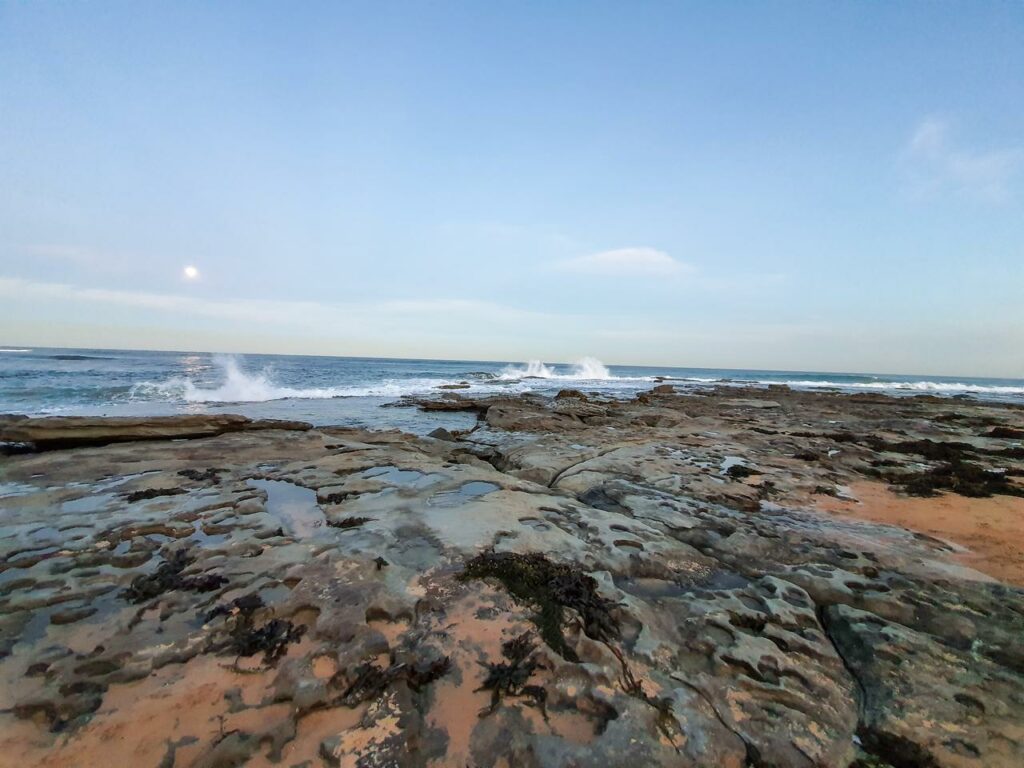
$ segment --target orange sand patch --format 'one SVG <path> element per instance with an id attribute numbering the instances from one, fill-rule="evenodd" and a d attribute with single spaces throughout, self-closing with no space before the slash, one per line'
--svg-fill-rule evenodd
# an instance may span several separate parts
<path id="1" fill-rule="evenodd" d="M 54 736 L 35 725 L 30 729 L 27 723 L 17 723 L 11 741 L 4 737 L 0 766 L 53 768 L 69 766 L 159 765 L 167 750 L 168 742 L 190 737 L 197 739 L 193 744 L 182 745 L 178 751 L 176 764 L 189 764 L 218 737 L 221 731 L 221 718 L 228 714 L 223 691 L 235 687 L 248 688 L 256 700 L 264 698 L 269 680 L 265 674 L 239 675 L 225 668 L 223 658 L 197 657 L 186 664 L 168 666 L 137 682 L 112 686 L 104 697 L 103 704 L 90 723 L 72 734 Z"/>
<path id="2" fill-rule="evenodd" d="M 932 498 L 907 497 L 893 492 L 884 484 L 873 482 L 859 482 L 850 487 L 858 502 L 823 496 L 816 505 L 823 511 L 899 526 L 951 542 L 966 548 L 967 552 L 950 554 L 951 559 L 1008 583 L 1024 586 L 1024 498 L 1004 496 L 985 498 L 969 498 L 948 493 Z"/>
<path id="3" fill-rule="evenodd" d="M 79 768 L 159 765 L 167 752 L 169 742 L 180 742 L 175 755 L 175 765 L 190 765 L 213 746 L 224 732 L 239 728 L 259 734 L 291 719 L 291 705 L 271 703 L 275 670 L 261 667 L 259 657 L 240 659 L 236 670 L 228 658 L 200 655 L 183 664 L 167 665 L 139 681 L 112 685 L 105 694 L 101 707 L 87 724 L 68 734 L 52 734 L 38 722 L 18 720 L 6 714 L 0 720 L 0 768 Z M 288 649 L 289 658 L 306 656 L 315 649 L 308 636 Z M 233 713 L 224 694 L 229 689 L 239 689 L 245 710 Z M 318 741 L 312 744 L 288 744 L 291 752 L 302 751 L 309 759 L 317 754 Z M 359 715 L 345 714 L 345 724 L 354 716 L 353 725 Z"/>
<path id="4" fill-rule="evenodd" d="M 356 708 L 340 707 L 316 711 L 306 715 L 299 720 L 296 730 L 296 736 L 283 747 L 281 761 L 274 762 L 265 754 L 255 756 L 246 763 L 247 768 L 277 768 L 300 764 L 307 761 L 312 765 L 321 765 L 320 752 L 321 742 L 327 738 L 341 734 L 356 728 L 366 712 L 366 704 Z"/>
<path id="5" fill-rule="evenodd" d="M 493 604 L 490 599 L 495 593 L 489 588 L 484 588 L 479 595 L 472 595 L 460 601 L 446 611 L 446 630 L 450 637 L 451 661 L 457 672 L 439 680 L 434 690 L 434 702 L 426 720 L 431 726 L 445 729 L 448 736 L 448 751 L 443 763 L 451 765 L 469 764 L 472 731 L 479 722 L 479 714 L 489 706 L 491 694 L 479 689 L 487 674 L 480 661 L 497 661 L 502 658 L 501 646 L 503 642 L 530 628 L 524 618 L 506 613 L 481 619 L 477 612 Z"/>

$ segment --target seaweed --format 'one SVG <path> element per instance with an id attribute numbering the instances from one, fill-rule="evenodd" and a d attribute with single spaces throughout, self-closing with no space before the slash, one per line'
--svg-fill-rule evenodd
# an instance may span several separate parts
<path id="1" fill-rule="evenodd" d="M 1011 483 L 1006 473 L 987 470 L 965 460 L 945 463 L 925 471 L 909 473 L 889 479 L 909 495 L 925 497 L 936 496 L 938 491 L 947 490 L 963 496 L 979 498 L 989 497 L 995 494 L 1024 497 L 1024 488 Z"/>
<path id="2" fill-rule="evenodd" d="M 802 431 L 800 432 L 793 432 L 789 434 L 794 437 L 811 438 L 819 438 L 828 439 L 838 443 L 855 443 L 860 440 L 855 434 L 848 432 L 817 433 Z"/>
<path id="3" fill-rule="evenodd" d="M 318 501 L 325 504 L 339 504 L 352 497 L 359 494 L 351 492 L 337 492 L 325 495 L 319 498 Z"/>
<path id="4" fill-rule="evenodd" d="M 993 438 L 1010 439 L 1024 439 L 1024 429 L 1019 429 L 1002 426 L 998 426 L 993 428 L 982 436 Z"/>
<path id="5" fill-rule="evenodd" d="M 166 496 L 180 495 L 186 493 L 186 490 L 181 488 L 152 488 L 128 493 L 125 498 L 130 503 Z"/>
<path id="6" fill-rule="evenodd" d="M 285 654 L 288 645 L 299 640 L 305 632 L 305 626 L 296 626 L 290 621 L 276 618 L 257 628 L 250 622 L 236 621 L 231 636 L 230 649 L 236 656 L 245 657 L 264 652 L 264 664 L 273 664 Z"/>
<path id="7" fill-rule="evenodd" d="M 228 581 L 225 577 L 214 574 L 203 574 L 196 576 L 186 576 L 183 571 L 195 560 L 187 549 L 179 549 L 161 563 L 154 573 L 138 575 L 122 593 L 122 597 L 130 603 L 140 603 L 174 590 L 180 590 L 198 592 L 208 592 L 217 589 Z"/>
<path id="8" fill-rule="evenodd" d="M 869 436 L 863 441 L 875 451 L 908 454 L 918 454 L 931 461 L 954 462 L 962 461 L 964 454 L 973 453 L 976 449 L 969 444 L 961 442 L 941 442 L 925 439 L 891 442 L 875 436 Z"/>
<path id="9" fill-rule="evenodd" d="M 193 469 L 183 469 L 178 472 L 179 475 L 197 482 L 202 482 L 209 481 L 215 484 L 219 484 L 221 479 L 218 475 L 228 472 L 228 469 L 216 468 L 207 468 L 206 470 L 200 471 Z"/>
<path id="10" fill-rule="evenodd" d="M 333 520 L 326 520 L 327 526 L 340 529 L 351 529 L 372 521 L 372 519 L 367 517 L 350 516 L 337 521 Z"/>
<path id="11" fill-rule="evenodd" d="M 541 710 L 542 715 L 547 719 L 546 704 L 547 692 L 543 687 L 528 684 L 529 679 L 542 664 L 533 656 L 536 645 L 528 631 L 502 644 L 502 653 L 508 661 L 499 663 L 481 662 L 488 670 L 488 675 L 477 691 L 487 690 L 491 692 L 491 705 L 479 713 L 479 717 L 485 717 L 494 712 L 505 697 L 525 697 Z"/>
<path id="12" fill-rule="evenodd" d="M 431 661 L 422 660 L 414 663 L 394 663 L 385 669 L 372 662 L 361 664 L 354 669 L 354 678 L 348 685 L 339 699 L 339 703 L 352 707 L 379 696 L 396 681 L 403 680 L 415 691 L 419 691 L 448 672 L 451 667 L 450 657 L 445 656 Z"/>
<path id="13" fill-rule="evenodd" d="M 540 553 L 524 554 L 488 551 L 478 555 L 469 561 L 460 577 L 462 580 L 492 578 L 497 578 L 514 597 L 537 607 L 533 620 L 545 642 L 565 659 L 575 662 L 579 659 L 566 642 L 562 632 L 565 609 L 570 609 L 579 614 L 585 634 L 593 639 L 605 642 L 619 638 L 619 622 L 612 614 L 615 603 L 600 596 L 597 591 L 597 581 L 574 565 L 552 562 Z"/>
<path id="14" fill-rule="evenodd" d="M 928 461 L 940 462 L 935 466 L 925 470 L 899 474 L 886 474 L 876 470 L 872 473 L 889 481 L 909 495 L 924 497 L 936 496 L 939 491 L 950 491 L 962 496 L 980 498 L 996 495 L 1024 496 L 1024 488 L 1013 484 L 1008 477 L 1014 473 L 1000 472 L 986 469 L 967 459 L 974 454 L 983 453 L 1015 457 L 1013 453 L 980 449 L 963 442 L 941 442 L 925 439 L 895 442 L 889 442 L 877 437 L 869 437 L 864 440 L 873 450 L 894 453 L 922 455 Z M 874 460 L 871 467 L 893 466 L 893 462 Z"/>
<path id="15" fill-rule="evenodd" d="M 812 450 L 801 450 L 793 454 L 793 458 L 806 461 L 817 461 L 823 458 L 821 454 Z"/>
<path id="16" fill-rule="evenodd" d="M 741 464 L 734 464 L 725 469 L 725 474 L 733 480 L 741 480 L 754 475 L 761 474 L 756 468 Z"/>
<path id="17" fill-rule="evenodd" d="M 207 623 L 220 616 L 227 616 L 229 624 L 228 639 L 216 645 L 211 650 L 240 657 L 248 657 L 262 652 L 264 656 L 264 664 L 273 665 L 286 653 L 288 645 L 301 639 L 306 629 L 303 625 L 295 626 L 291 621 L 282 619 L 272 619 L 261 626 L 255 626 L 254 613 L 265 605 L 262 599 L 257 593 L 250 593 L 223 605 L 217 606 L 208 613 L 205 619 Z"/>

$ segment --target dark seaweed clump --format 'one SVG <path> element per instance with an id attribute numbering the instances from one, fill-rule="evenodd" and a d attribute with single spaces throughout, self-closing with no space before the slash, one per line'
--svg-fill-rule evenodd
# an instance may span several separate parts
<path id="1" fill-rule="evenodd" d="M 998 426 L 993 428 L 983 436 L 992 438 L 1011 439 L 1024 439 L 1024 429 L 1019 429 L 1002 426 Z"/>
<path id="2" fill-rule="evenodd" d="M 821 460 L 822 456 L 821 454 L 812 450 L 807 449 L 801 450 L 793 454 L 793 458 L 806 461 L 817 461 Z"/>
<path id="3" fill-rule="evenodd" d="M 126 500 L 130 503 L 166 496 L 180 495 L 186 493 L 185 489 L 177 488 L 152 488 L 150 489 L 141 490 L 131 492 L 126 495 Z"/>
<path id="4" fill-rule="evenodd" d="M 495 664 L 488 662 L 482 663 L 488 668 L 488 675 L 479 689 L 491 691 L 491 705 L 480 712 L 480 717 L 485 717 L 496 710 L 504 697 L 524 697 L 540 709 L 547 720 L 546 706 L 547 692 L 542 686 L 528 684 L 529 678 L 542 665 L 533 655 L 536 645 L 528 632 L 503 643 L 502 648 L 503 655 L 508 661 Z"/>
<path id="5" fill-rule="evenodd" d="M 741 480 L 760 473 L 757 469 L 741 464 L 735 464 L 727 468 L 724 474 L 735 480 Z"/>
<path id="6" fill-rule="evenodd" d="M 367 517 L 350 516 L 337 521 L 333 520 L 326 520 L 326 524 L 330 527 L 342 529 L 348 529 L 358 527 L 368 522 L 372 521 L 372 519 Z"/>
<path id="7" fill-rule="evenodd" d="M 379 697 L 393 684 L 402 679 L 415 691 L 419 691 L 448 672 L 451 667 L 450 657 L 445 656 L 431 661 L 423 660 L 412 663 L 394 663 L 385 669 L 374 663 L 364 663 L 355 668 L 353 678 L 346 688 L 340 699 L 340 703 L 353 708 L 363 702 Z"/>
<path id="8" fill-rule="evenodd" d="M 215 484 L 219 484 L 221 479 L 219 475 L 229 470 L 218 468 L 209 468 L 203 471 L 199 471 L 194 469 L 183 469 L 178 472 L 179 475 L 197 482 L 204 482 L 209 481 Z"/>
<path id="9" fill-rule="evenodd" d="M 220 653 L 244 657 L 252 656 L 258 653 L 264 653 L 264 663 L 270 665 L 276 663 L 287 651 L 288 645 L 301 639 L 306 629 L 303 625 L 295 626 L 291 621 L 275 618 L 258 627 L 255 622 L 255 612 L 265 606 L 259 595 L 252 593 L 238 598 L 230 603 L 216 607 L 207 614 L 206 623 L 220 616 L 226 616 L 229 628 L 227 639 L 223 642 L 215 644 L 212 650 Z"/>
<path id="10" fill-rule="evenodd" d="M 489 551 L 475 557 L 467 563 L 462 579 L 497 578 L 514 597 L 537 606 L 537 612 L 533 619 L 544 641 L 561 656 L 570 661 L 578 661 L 576 654 L 567 644 L 562 632 L 565 608 L 578 613 L 582 620 L 584 632 L 593 639 L 607 642 L 619 638 L 619 624 L 612 611 L 616 604 L 600 596 L 597 591 L 597 581 L 574 565 L 552 562 L 541 554 L 498 553 Z"/>
<path id="11" fill-rule="evenodd" d="M 894 483 L 900 487 L 909 495 L 927 497 L 934 496 L 938 491 L 947 490 L 963 496 L 976 498 L 989 497 L 995 494 L 1017 496 L 1024 496 L 1024 488 L 1012 484 L 1005 473 L 987 470 L 969 462 L 947 462 L 928 470 L 908 474 L 893 479 Z"/>
<path id="12" fill-rule="evenodd" d="M 194 560 L 187 549 L 178 549 L 151 574 L 138 575 L 121 596 L 130 603 L 141 603 L 173 590 L 179 590 L 197 592 L 207 592 L 212 591 L 227 583 L 227 579 L 222 576 L 214 574 L 202 574 L 195 576 L 187 576 L 183 572 Z"/>
<path id="13" fill-rule="evenodd" d="M 931 461 L 952 462 L 963 461 L 965 454 L 971 454 L 975 449 L 969 444 L 961 442 L 941 442 L 928 439 L 910 440 L 895 442 L 889 442 L 881 438 L 871 436 L 863 439 L 874 451 L 907 454 L 918 454 Z"/>
<path id="14" fill-rule="evenodd" d="M 1014 485 L 1009 479 L 1009 474 L 985 469 L 967 459 L 978 449 L 969 444 L 960 442 L 939 442 L 926 439 L 890 443 L 876 436 L 865 440 L 874 450 L 894 453 L 922 455 L 926 460 L 940 462 L 937 466 L 921 471 L 899 474 L 881 475 L 908 494 L 913 496 L 930 497 L 941 491 L 950 491 L 966 497 L 989 497 L 996 494 L 1018 496 L 1024 496 L 1024 488 Z"/>

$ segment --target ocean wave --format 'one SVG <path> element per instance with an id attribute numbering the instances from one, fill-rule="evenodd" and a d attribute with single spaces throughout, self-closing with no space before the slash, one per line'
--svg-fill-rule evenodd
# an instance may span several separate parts
<path id="1" fill-rule="evenodd" d="M 539 360 L 530 360 L 523 369 L 508 365 L 498 376 L 499 379 L 510 381 L 529 378 L 563 380 L 603 381 L 624 378 L 613 376 L 605 365 L 595 358 L 591 357 L 585 357 L 574 363 L 569 373 L 558 373 L 555 367 L 546 364 Z"/>
<path id="2" fill-rule="evenodd" d="M 32 349 L 16 348 L 3 348 L 5 349 L 0 349 L 0 353 L 29 353 L 33 351 Z"/>
<path id="3" fill-rule="evenodd" d="M 518 366 L 507 366 L 497 374 L 476 371 L 442 377 L 433 372 L 414 378 L 372 378 L 314 387 L 287 386 L 277 381 L 271 368 L 256 372 L 244 371 L 235 357 L 217 357 L 214 361 L 220 370 L 215 384 L 179 376 L 158 382 L 148 381 L 132 385 L 128 392 L 106 392 L 112 401 L 156 401 L 193 404 L 220 403 L 259 403 L 282 400 L 313 400 L 359 397 L 395 398 L 436 394 L 454 384 L 474 395 L 556 390 L 565 383 L 574 382 L 612 394 L 636 392 L 656 382 L 670 381 L 683 389 L 720 385 L 730 386 L 783 384 L 800 389 L 835 389 L 848 392 L 867 391 L 947 395 L 972 394 L 984 397 L 1018 398 L 1024 394 L 1024 386 L 963 382 L 867 380 L 845 381 L 841 377 L 803 378 L 763 378 L 727 379 L 707 377 L 615 376 L 599 361 L 593 358 L 583 358 L 571 366 L 549 365 L 537 360 Z"/>
<path id="4" fill-rule="evenodd" d="M 792 387 L 805 388 L 856 389 L 879 391 L 907 391 L 940 394 L 955 394 L 966 393 L 996 395 L 1024 395 L 1024 386 L 985 385 L 962 382 L 910 381 L 843 382 L 827 380 L 758 380 L 759 384 L 784 384 Z"/>
<path id="5" fill-rule="evenodd" d="M 295 388 L 279 386 L 271 382 L 268 371 L 252 374 L 242 371 L 235 358 L 216 358 L 216 362 L 224 374 L 224 382 L 217 387 L 205 388 L 198 386 L 190 379 L 178 377 L 162 382 L 143 382 L 133 386 L 130 395 L 131 399 L 163 399 L 180 400 L 190 403 L 218 403 L 263 402 L 286 399 L 324 399 L 343 396 L 343 391 L 335 388 Z"/>
<path id="6" fill-rule="evenodd" d="M 329 399 L 351 397 L 397 397 L 435 393 L 444 385 L 461 383 L 462 379 L 420 378 L 410 379 L 385 379 L 378 382 L 340 386 L 301 388 L 283 386 L 274 382 L 269 369 L 256 373 L 244 372 L 235 357 L 217 357 L 213 360 L 220 370 L 223 381 L 217 387 L 201 386 L 189 378 L 176 377 L 160 382 L 141 382 L 132 386 L 128 394 L 129 401 L 160 400 L 195 404 L 214 403 L 257 403 L 293 399 Z M 495 381 L 495 388 L 507 383 Z M 486 388 L 486 383 L 477 388 Z"/>

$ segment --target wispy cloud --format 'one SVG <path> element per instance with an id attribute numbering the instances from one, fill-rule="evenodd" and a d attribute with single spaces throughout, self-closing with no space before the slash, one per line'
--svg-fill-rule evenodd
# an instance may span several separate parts
<path id="1" fill-rule="evenodd" d="M 668 253 L 649 247 L 629 247 L 598 252 L 555 262 L 554 267 L 560 271 L 591 275 L 613 276 L 662 277 L 692 273 L 695 268 L 671 257 Z"/>
<path id="2" fill-rule="evenodd" d="M 82 264 L 91 266 L 106 260 L 99 252 L 77 246 L 57 244 L 38 244 L 27 246 L 22 249 L 26 254 L 36 258 L 52 261 Z"/>
<path id="3" fill-rule="evenodd" d="M 261 324 L 328 327 L 343 322 L 347 327 L 368 325 L 379 328 L 388 326 L 393 322 L 430 319 L 450 322 L 453 317 L 460 318 L 488 319 L 494 322 L 521 322 L 527 320 L 551 320 L 550 315 L 485 301 L 457 299 L 417 300 L 385 300 L 374 302 L 328 303 L 305 301 L 226 298 L 212 299 L 185 295 L 86 287 L 65 283 L 43 282 L 0 276 L 0 297 L 93 303 L 133 308 L 173 314 L 180 317 L 199 316 L 242 322 Z"/>
<path id="4" fill-rule="evenodd" d="M 1009 195 L 1014 182 L 1024 169 L 1024 147 L 1007 147 L 995 149 L 976 149 L 963 146 L 955 142 L 948 121 L 935 117 L 929 117 L 920 122 L 907 142 L 902 156 L 903 164 L 911 190 L 917 195 L 932 195 L 947 191 L 952 191 L 980 199 L 1002 201 Z"/>

